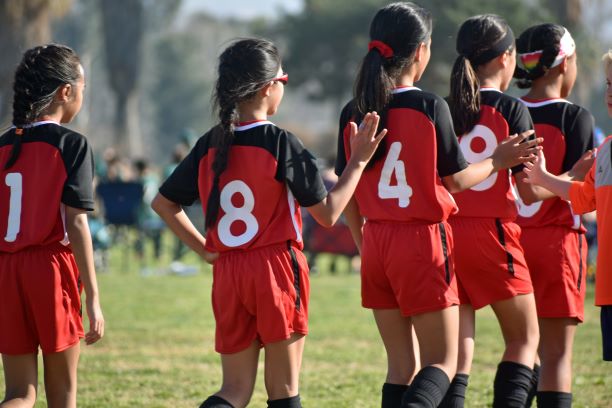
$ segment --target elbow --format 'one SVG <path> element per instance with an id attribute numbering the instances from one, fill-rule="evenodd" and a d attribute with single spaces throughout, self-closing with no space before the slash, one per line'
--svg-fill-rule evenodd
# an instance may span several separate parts
<path id="1" fill-rule="evenodd" d="M 326 228 L 330 228 L 333 227 L 336 222 L 338 217 L 335 218 L 330 216 L 319 220 L 320 225 L 321 225 Z"/>
<path id="2" fill-rule="evenodd" d="M 163 199 L 161 195 L 157 194 L 150 204 L 151 208 L 160 216 L 163 211 Z"/>

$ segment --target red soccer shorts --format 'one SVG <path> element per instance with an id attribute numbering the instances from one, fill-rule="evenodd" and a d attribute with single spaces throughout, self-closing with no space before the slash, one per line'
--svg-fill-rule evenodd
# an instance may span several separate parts
<path id="1" fill-rule="evenodd" d="M 36 353 L 39 346 L 45 354 L 63 351 L 76 344 L 84 336 L 81 313 L 79 273 L 71 250 L 58 243 L 52 245 L 28 248 L 15 253 L 0 253 L 0 296 L 2 300 L 0 306 L 0 353 L 12 355 Z"/>
<path id="2" fill-rule="evenodd" d="M 545 318 L 576 318 L 582 322 L 584 318 L 584 304 L 586 292 L 587 248 L 586 237 L 582 234 L 570 228 L 552 225 L 534 228 L 524 228 L 521 237 L 521 243 L 525 250 L 525 255 L 529 268 L 534 288 L 538 317 Z"/>
<path id="3" fill-rule="evenodd" d="M 452 231 L 447 223 L 432 224 L 418 223 L 400 223 L 368 221 L 364 227 L 361 270 L 362 286 L 362 304 L 364 308 L 379 309 L 399 309 L 404 317 L 440 310 L 458 303 L 456 281 L 454 276 Z"/>
<path id="4" fill-rule="evenodd" d="M 308 310 L 309 288 L 308 265 L 305 257 L 300 250 L 287 243 L 244 251 L 239 251 L 222 254 L 215 264 L 213 270 L 212 304 L 216 322 L 216 335 L 215 348 L 218 353 L 229 354 L 239 352 L 247 348 L 256 340 L 263 345 L 288 339 L 294 333 L 308 334 Z"/>
<path id="5" fill-rule="evenodd" d="M 456 270 L 461 304 L 471 304 L 474 309 L 478 309 L 496 302 L 508 299 L 518 295 L 533 293 L 533 288 L 528 269 L 520 242 L 521 229 L 516 223 L 490 218 L 452 217 L 449 221 L 453 229 L 455 240 L 455 250 Z"/>

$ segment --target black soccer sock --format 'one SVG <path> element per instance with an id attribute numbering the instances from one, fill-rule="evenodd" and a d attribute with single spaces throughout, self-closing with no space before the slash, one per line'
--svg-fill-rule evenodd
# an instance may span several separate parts
<path id="1" fill-rule="evenodd" d="M 282 399 L 272 400 L 268 400 L 267 403 L 268 408 L 301 408 L 301 403 L 299 393 L 297 396 Z"/>
<path id="2" fill-rule="evenodd" d="M 456 374 L 447 391 L 445 396 L 443 400 L 439 406 L 441 408 L 462 408 L 464 407 L 466 391 L 467 390 L 469 375 L 467 374 Z"/>
<path id="3" fill-rule="evenodd" d="M 494 395 L 493 408 L 522 408 L 525 406 L 533 374 L 533 370 L 526 366 L 518 363 L 507 361 L 503 361 L 498 366 L 494 382 Z"/>
<path id="4" fill-rule="evenodd" d="M 530 388 L 528 393 L 528 397 L 525 406 L 525 408 L 530 408 L 532 405 L 533 400 L 537 392 L 537 387 L 539 380 L 540 371 L 540 367 L 537 363 L 536 365 L 535 363 L 533 371 L 533 375 L 531 379 Z"/>
<path id="5" fill-rule="evenodd" d="M 201 404 L 199 408 L 234 408 L 234 406 L 223 398 L 214 395 L 209 397 Z"/>
<path id="6" fill-rule="evenodd" d="M 381 408 L 400 408 L 403 394 L 409 389 L 409 385 L 400 384 L 384 383 L 382 390 L 382 401 Z"/>
<path id="7" fill-rule="evenodd" d="M 444 371 L 434 366 L 427 366 L 420 370 L 412 382 L 409 388 L 403 395 L 401 408 L 434 408 L 438 407 L 450 385 L 450 380 Z"/>
<path id="8" fill-rule="evenodd" d="M 537 408 L 571 408 L 572 404 L 572 393 L 559 392 L 553 391 L 538 391 L 537 394 Z"/>

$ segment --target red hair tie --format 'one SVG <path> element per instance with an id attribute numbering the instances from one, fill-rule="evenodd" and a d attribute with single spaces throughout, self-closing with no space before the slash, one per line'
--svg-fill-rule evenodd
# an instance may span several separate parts
<path id="1" fill-rule="evenodd" d="M 383 42 L 378 40 L 374 40 L 369 42 L 368 49 L 369 51 L 373 49 L 374 48 L 385 58 L 389 58 L 393 57 L 394 53 L 393 49 L 389 46 Z"/>

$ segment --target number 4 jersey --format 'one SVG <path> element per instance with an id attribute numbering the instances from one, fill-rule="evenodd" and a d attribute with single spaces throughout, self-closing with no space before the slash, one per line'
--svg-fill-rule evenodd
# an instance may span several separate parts
<path id="1" fill-rule="evenodd" d="M 447 104 L 442 98 L 414 87 L 404 87 L 395 89 L 387 111 L 384 126 L 389 130 L 384 141 L 384 155 L 376 160 L 363 174 L 356 190 L 355 195 L 361 214 L 369 220 L 410 222 L 417 221 L 436 223 L 447 219 L 450 214 L 456 212 L 457 208 L 451 196 L 442 183 L 441 178 L 458 172 L 467 167 L 467 163 L 462 155 L 453 128 L 449 109 Z M 348 123 L 356 117 L 352 101 L 343 109 L 340 120 L 336 174 L 342 173 L 350 156 L 349 130 Z"/>
<path id="2" fill-rule="evenodd" d="M 221 175 L 219 184 L 220 206 L 215 226 L 206 232 L 208 250 L 223 252 L 238 249 L 251 249 L 291 241 L 302 247 L 300 205 L 306 207 L 314 205 L 323 200 L 327 194 L 314 157 L 307 151 L 297 137 L 266 120 L 235 126 L 235 137 L 229 152 L 227 169 Z M 160 188 L 160 193 L 169 200 L 182 205 L 191 205 L 198 197 L 201 201 L 205 212 L 213 181 L 212 165 L 215 157 L 215 149 L 212 139 L 221 130 L 218 125 L 200 138 L 190 153 L 179 165 Z"/>
<path id="3" fill-rule="evenodd" d="M 93 190 L 93 159 L 91 150 L 84 136 L 65 128 L 54 122 L 36 122 L 25 128 L 22 135 L 17 135 L 13 127 L 0 137 L 0 252 L 15 252 L 27 247 L 46 245 L 56 242 L 67 243 L 64 216 L 65 205 L 90 211 L 94 209 Z M 22 137 L 21 149 L 18 159 L 13 166 L 5 170 L 4 167 L 10 157 L 15 137 Z"/>

